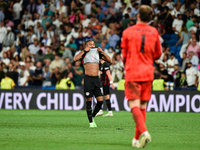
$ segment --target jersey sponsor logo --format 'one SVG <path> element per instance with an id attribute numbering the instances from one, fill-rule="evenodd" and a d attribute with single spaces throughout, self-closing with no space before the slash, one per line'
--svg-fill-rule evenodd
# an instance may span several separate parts
<path id="1" fill-rule="evenodd" d="M 108 70 L 109 68 L 110 67 L 106 67 L 105 70 Z"/>
<path id="2" fill-rule="evenodd" d="M 102 94 L 103 96 L 103 87 L 100 88 Z"/>
<path id="3" fill-rule="evenodd" d="M 86 92 L 86 96 L 89 96 L 90 93 L 88 92 Z"/>

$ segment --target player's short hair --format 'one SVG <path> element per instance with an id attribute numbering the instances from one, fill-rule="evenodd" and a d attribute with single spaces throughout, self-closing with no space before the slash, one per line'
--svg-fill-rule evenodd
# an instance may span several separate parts
<path id="1" fill-rule="evenodd" d="M 90 42 L 94 40 L 88 40 L 87 42 L 86 40 L 86 45 Z"/>
<path id="2" fill-rule="evenodd" d="M 141 5 L 139 9 L 139 12 L 141 21 L 146 22 L 148 22 L 150 20 L 150 16 L 152 12 L 151 9 L 152 8 L 147 5 Z"/>

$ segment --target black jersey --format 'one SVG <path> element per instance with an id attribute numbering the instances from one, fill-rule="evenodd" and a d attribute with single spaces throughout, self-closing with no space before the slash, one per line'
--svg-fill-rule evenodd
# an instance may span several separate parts
<path id="1" fill-rule="evenodd" d="M 110 67 L 108 63 L 107 62 L 103 62 L 105 63 L 101 64 L 100 68 L 100 72 L 101 78 L 102 86 L 109 86 L 110 84 L 108 77 L 106 73 L 107 70 L 110 70 Z"/>

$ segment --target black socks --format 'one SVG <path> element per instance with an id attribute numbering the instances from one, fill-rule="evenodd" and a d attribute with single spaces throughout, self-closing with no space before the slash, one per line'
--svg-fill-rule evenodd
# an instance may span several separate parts
<path id="1" fill-rule="evenodd" d="M 86 109 L 89 122 L 92 123 L 92 112 L 91 105 L 91 101 L 86 101 Z"/>
<path id="2" fill-rule="evenodd" d="M 111 110 L 111 106 L 110 99 L 107 99 L 106 101 L 105 99 L 107 107 L 110 112 Z"/>
<path id="3" fill-rule="evenodd" d="M 103 101 L 97 101 L 97 103 L 93 112 L 92 117 L 95 117 L 96 115 L 102 107 Z"/>

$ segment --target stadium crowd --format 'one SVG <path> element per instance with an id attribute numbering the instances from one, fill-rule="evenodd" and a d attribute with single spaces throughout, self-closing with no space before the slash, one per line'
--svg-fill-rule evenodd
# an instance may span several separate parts
<path id="1" fill-rule="evenodd" d="M 200 53 L 200 30 L 199 26 L 200 16 L 200 0 L 132 0 L 40 0 L 1 0 L 0 3 L 0 68 L 0 80 L 6 76 L 12 78 L 16 86 L 54 86 L 63 78 L 68 77 L 75 86 L 76 89 L 82 88 L 84 71 L 83 65 L 81 61 L 74 62 L 73 59 L 75 55 L 84 49 L 86 40 L 93 40 L 96 47 L 100 47 L 112 58 L 111 71 L 112 79 L 115 84 L 119 83 L 123 80 L 124 72 L 124 66 L 122 62 L 122 54 L 120 46 L 122 33 L 125 29 L 135 24 L 139 6 L 142 4 L 150 5 L 152 9 L 151 21 L 148 23 L 158 29 L 162 46 L 162 55 L 159 60 L 155 60 L 155 78 L 153 86 L 153 90 L 169 90 L 175 88 L 198 87 L 198 76 L 200 76 L 200 67 L 199 63 Z"/>

